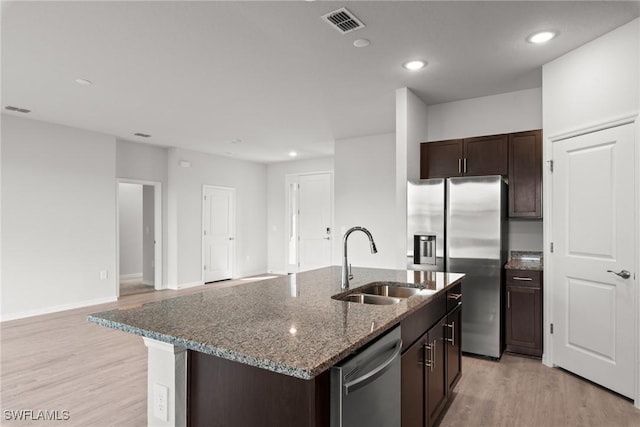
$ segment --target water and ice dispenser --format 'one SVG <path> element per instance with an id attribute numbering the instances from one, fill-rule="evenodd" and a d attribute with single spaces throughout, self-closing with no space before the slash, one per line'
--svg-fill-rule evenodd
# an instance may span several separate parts
<path id="1" fill-rule="evenodd" d="M 416 234 L 414 237 L 414 264 L 427 265 L 436 265 L 436 234 Z"/>

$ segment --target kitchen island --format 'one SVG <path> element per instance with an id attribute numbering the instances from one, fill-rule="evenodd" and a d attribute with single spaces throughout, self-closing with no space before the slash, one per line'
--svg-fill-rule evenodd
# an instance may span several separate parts
<path id="1" fill-rule="evenodd" d="M 223 425 L 233 422 L 223 412 L 235 411 L 248 419 L 252 416 L 260 417 L 260 408 L 250 404 L 254 399 L 269 403 L 261 406 L 267 412 L 275 410 L 283 412 L 283 422 L 293 421 L 296 425 L 327 425 L 328 369 L 355 352 L 423 307 L 462 280 L 464 274 L 354 268 L 350 291 L 340 289 L 340 267 L 328 267 L 320 269 L 222 289 L 204 290 L 200 293 L 94 314 L 87 318 L 90 322 L 142 336 L 149 350 L 148 385 L 148 425 L 200 425 L 207 414 L 216 418 L 206 421 L 210 425 Z M 386 282 L 421 287 L 424 292 L 391 305 L 371 305 L 342 301 L 334 298 L 345 293 L 350 293 L 371 282 Z M 302 424 L 294 422 L 300 412 L 306 421 Z M 208 389 L 211 384 L 217 384 L 214 391 Z M 272 423 L 263 417 L 263 425 Z M 213 391 L 215 395 L 202 395 Z"/>

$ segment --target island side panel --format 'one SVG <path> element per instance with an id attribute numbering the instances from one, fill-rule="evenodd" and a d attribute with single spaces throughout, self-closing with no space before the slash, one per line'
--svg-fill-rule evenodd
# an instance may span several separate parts
<path id="1" fill-rule="evenodd" d="M 194 351 L 189 350 L 187 367 L 187 422 L 189 427 L 214 426 L 272 426 L 329 427 L 329 376 L 327 370 L 311 380 L 304 380 Z"/>
<path id="2" fill-rule="evenodd" d="M 185 427 L 187 422 L 186 406 L 187 394 L 187 353 L 186 348 L 148 338 L 143 338 L 144 342 L 148 349 L 147 391 L 147 425 L 155 427 Z"/>

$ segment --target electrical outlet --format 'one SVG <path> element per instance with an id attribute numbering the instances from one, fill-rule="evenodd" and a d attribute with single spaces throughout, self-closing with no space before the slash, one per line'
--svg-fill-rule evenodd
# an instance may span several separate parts
<path id="1" fill-rule="evenodd" d="M 154 417 L 166 422 L 168 421 L 168 398 L 169 388 L 161 384 L 155 383 L 153 390 L 153 413 Z"/>
<path id="2" fill-rule="evenodd" d="M 100 280 L 106 280 L 108 277 L 108 270 L 104 270 L 100 271 Z"/>

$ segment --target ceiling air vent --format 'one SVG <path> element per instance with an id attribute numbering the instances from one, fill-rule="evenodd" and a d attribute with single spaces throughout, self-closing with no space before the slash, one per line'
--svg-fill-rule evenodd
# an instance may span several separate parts
<path id="1" fill-rule="evenodd" d="M 23 113 L 30 113 L 31 111 L 31 110 L 20 108 L 13 106 L 6 106 L 5 108 L 6 110 L 18 112 Z"/>
<path id="2" fill-rule="evenodd" d="M 143 133 L 134 133 L 134 137 L 135 136 L 146 138 L 149 138 L 151 135 Z"/>
<path id="3" fill-rule="evenodd" d="M 345 34 L 359 29 L 365 26 L 359 19 L 345 8 L 340 8 L 321 17 L 326 21 L 338 31 L 343 34 Z"/>

